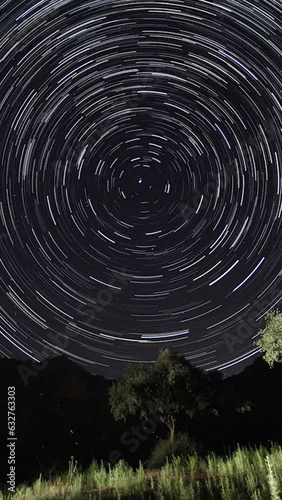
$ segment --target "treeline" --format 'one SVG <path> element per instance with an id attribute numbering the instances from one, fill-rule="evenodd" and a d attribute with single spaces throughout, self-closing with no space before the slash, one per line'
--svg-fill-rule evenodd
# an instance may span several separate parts
<path id="1" fill-rule="evenodd" d="M 17 483 L 34 480 L 41 473 L 47 478 L 66 469 L 71 456 L 86 468 L 94 459 L 114 465 L 119 459 L 125 459 L 132 467 L 137 467 L 140 460 L 146 462 L 157 440 L 179 432 L 186 433 L 198 452 L 203 455 L 211 451 L 220 454 L 226 453 L 240 445 L 261 445 L 269 446 L 271 442 L 282 443 L 281 407 L 282 365 L 277 364 L 271 369 L 261 357 L 238 375 L 223 379 L 216 374 L 208 377 L 166 350 L 167 359 L 163 353 L 162 365 L 147 373 L 139 367 L 139 382 L 134 368 L 124 381 L 110 381 L 100 376 L 94 376 L 63 356 L 52 359 L 25 383 L 19 365 L 26 368 L 28 373 L 32 374 L 32 363 L 5 359 L 0 360 L 0 425 L 2 441 L 0 470 L 2 482 L 6 482 L 7 466 L 7 414 L 8 386 L 14 386 L 16 394 L 16 442 Z M 172 391 L 164 398 L 164 393 L 167 389 L 163 369 L 168 373 L 167 358 L 173 359 L 180 371 L 169 375 Z M 183 386 L 180 378 L 183 374 L 186 381 Z"/>

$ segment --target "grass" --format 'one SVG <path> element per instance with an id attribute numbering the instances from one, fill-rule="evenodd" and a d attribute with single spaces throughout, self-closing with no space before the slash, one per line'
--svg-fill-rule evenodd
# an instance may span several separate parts
<path id="1" fill-rule="evenodd" d="M 87 471 L 82 473 L 72 458 L 69 464 L 69 469 L 64 475 L 48 480 L 43 480 L 41 476 L 32 486 L 22 485 L 17 487 L 16 493 L 7 497 L 0 493 L 0 500 L 11 498 L 15 500 L 83 500 L 109 499 L 172 500 L 205 500 L 209 499 L 220 500 L 282 500 L 282 448 L 278 446 L 272 446 L 271 450 L 261 447 L 253 449 L 239 448 L 231 455 L 224 458 L 218 457 L 212 453 L 205 458 L 201 458 L 196 454 L 183 458 L 174 458 L 160 469 L 152 470 L 144 470 L 142 463 L 135 472 L 124 461 L 120 461 L 114 468 L 108 470 L 94 462 Z"/>

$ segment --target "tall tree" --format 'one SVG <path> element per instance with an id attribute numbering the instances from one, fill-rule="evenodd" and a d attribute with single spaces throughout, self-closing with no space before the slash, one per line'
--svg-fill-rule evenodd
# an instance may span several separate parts
<path id="1" fill-rule="evenodd" d="M 272 368 L 275 362 L 280 363 L 282 362 L 282 313 L 277 309 L 270 312 L 266 315 L 265 320 L 266 325 L 264 329 L 259 330 L 259 338 L 254 344 L 261 349 L 263 353 L 263 357 L 268 364 Z"/>
<path id="2" fill-rule="evenodd" d="M 168 349 L 161 349 L 157 360 L 148 369 L 142 366 L 129 367 L 123 378 L 114 382 L 109 391 L 109 399 L 111 411 L 116 420 L 125 419 L 130 415 L 139 414 L 141 418 L 148 418 L 154 415 L 169 428 L 170 442 L 174 441 L 176 418 L 181 411 L 192 417 L 197 411 L 206 409 L 209 405 L 210 395 L 208 388 L 208 378 L 198 369 L 194 367 L 183 358 L 178 356 Z"/>

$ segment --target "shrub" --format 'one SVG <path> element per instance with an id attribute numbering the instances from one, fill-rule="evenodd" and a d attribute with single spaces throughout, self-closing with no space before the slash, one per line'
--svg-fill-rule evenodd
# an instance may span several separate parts
<path id="1" fill-rule="evenodd" d="M 194 439 L 190 438 L 188 434 L 182 433 L 177 433 L 173 442 L 168 439 L 161 439 L 154 447 L 149 458 L 146 463 L 147 468 L 160 468 L 168 462 L 172 461 L 173 457 L 177 457 L 185 455 L 191 455 L 197 451 L 198 447 Z"/>

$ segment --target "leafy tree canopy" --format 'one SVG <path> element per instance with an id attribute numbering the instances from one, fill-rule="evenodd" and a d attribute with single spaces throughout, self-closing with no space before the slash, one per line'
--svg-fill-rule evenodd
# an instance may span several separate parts
<path id="1" fill-rule="evenodd" d="M 263 357 L 268 364 L 272 368 L 275 362 L 280 363 L 282 362 L 282 315 L 280 311 L 276 309 L 268 313 L 265 318 L 266 325 L 264 330 L 259 330 L 260 338 L 254 343 L 263 351 Z"/>
<path id="2" fill-rule="evenodd" d="M 157 360 L 147 368 L 140 366 L 130 366 L 125 373 L 124 377 L 114 383 L 110 389 L 110 405 L 113 416 L 117 420 L 121 419 L 125 420 L 130 415 L 138 414 L 142 417 L 147 419 L 154 414 L 169 428 L 171 441 L 174 439 L 175 421 L 177 414 L 184 412 L 191 417 L 199 410 L 204 410 L 209 406 L 210 400 L 207 378 L 201 371 L 168 349 L 161 349 Z"/>

